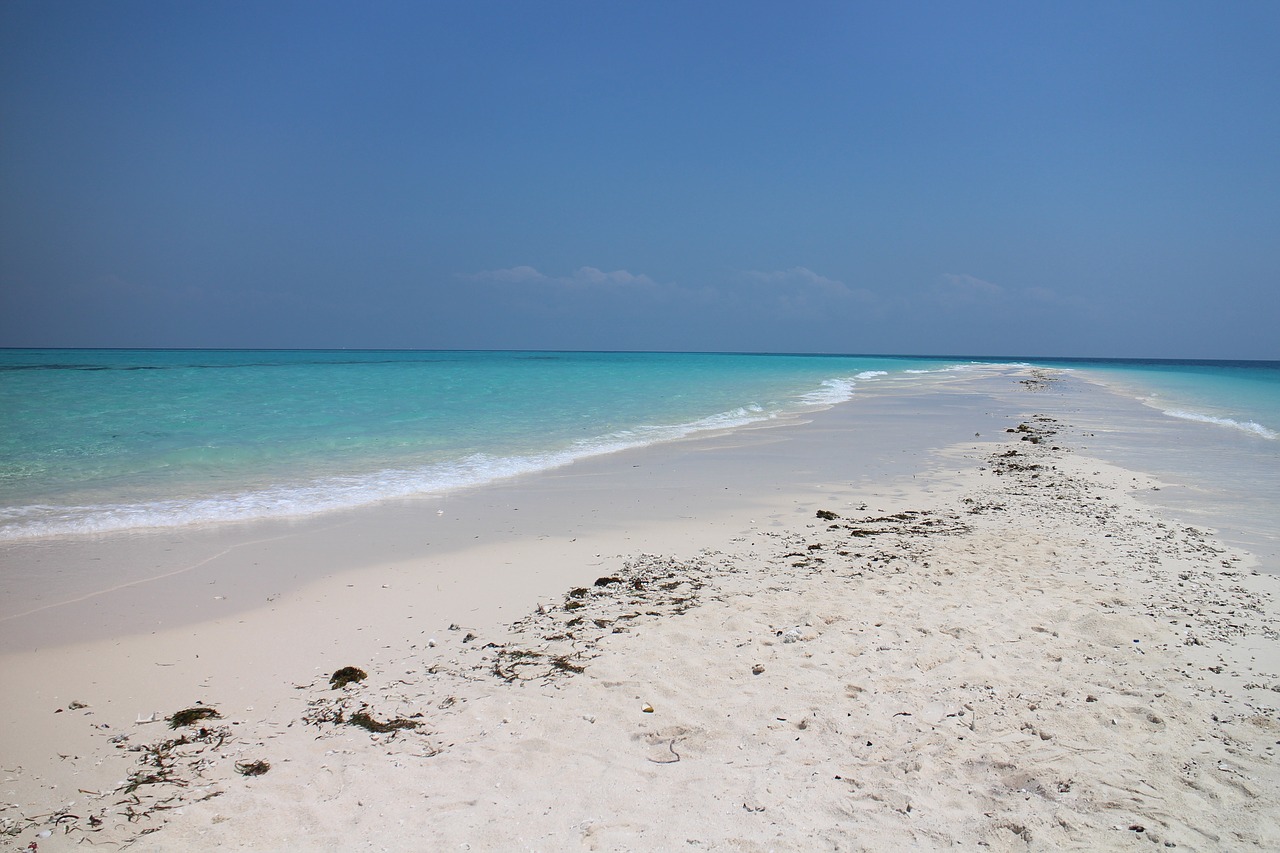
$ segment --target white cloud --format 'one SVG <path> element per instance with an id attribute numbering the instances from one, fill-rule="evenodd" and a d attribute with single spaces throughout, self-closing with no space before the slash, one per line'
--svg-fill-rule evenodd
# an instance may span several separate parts
<path id="1" fill-rule="evenodd" d="M 840 281 L 820 274 L 806 267 L 799 266 L 784 270 L 766 271 L 752 270 L 744 273 L 747 279 L 764 286 L 767 294 L 779 307 L 792 312 L 810 312 L 843 303 L 851 299 L 856 300 L 864 306 L 875 301 L 875 295 L 868 290 L 852 288 Z"/>
<path id="2" fill-rule="evenodd" d="M 794 267 L 788 270 L 770 271 L 747 271 L 747 276 L 755 280 L 767 283 L 783 285 L 799 285 L 819 288 L 832 292 L 850 291 L 848 287 L 841 282 L 821 275 L 805 267 Z"/>
<path id="3" fill-rule="evenodd" d="M 947 273 L 940 276 L 929 292 L 934 301 L 947 308 L 957 308 L 968 306 L 989 308 L 1002 307 L 1012 310 L 1027 310 L 1049 306 L 1066 306 L 1070 303 L 1053 290 L 1039 286 L 1027 287 L 1006 287 L 966 274 Z"/>
<path id="4" fill-rule="evenodd" d="M 568 276 L 548 276 L 531 266 L 523 265 L 510 268 L 484 271 L 462 277 L 470 280 L 508 284 L 531 284 L 579 288 L 593 288 L 656 287 L 656 282 L 647 276 L 623 270 L 606 271 L 588 266 L 581 267 Z"/>
<path id="5" fill-rule="evenodd" d="M 463 277 L 473 280 L 506 283 L 518 283 L 548 281 L 549 277 L 540 272 L 534 267 L 523 265 L 510 268 L 484 271 Z"/>
<path id="6" fill-rule="evenodd" d="M 999 298 L 1005 293 L 1004 288 L 991 282 L 966 274 L 945 273 L 941 276 L 935 292 L 945 299 L 966 302 Z"/>
<path id="7" fill-rule="evenodd" d="M 1041 287 L 1032 287 L 1024 290 L 1023 292 L 1028 299 L 1035 302 L 1054 304 L 1065 304 L 1056 292 L 1050 289 Z"/>
<path id="8" fill-rule="evenodd" d="M 638 275 L 625 270 L 617 270 L 610 272 L 605 272 L 597 268 L 584 266 L 578 269 L 569 280 L 575 284 L 617 286 L 643 286 L 650 287 L 655 286 L 655 282 L 647 276 L 642 274 Z"/>

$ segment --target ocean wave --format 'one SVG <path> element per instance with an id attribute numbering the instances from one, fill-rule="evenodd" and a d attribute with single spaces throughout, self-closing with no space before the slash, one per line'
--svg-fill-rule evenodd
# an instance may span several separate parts
<path id="1" fill-rule="evenodd" d="M 917 375 L 941 373 L 969 372 L 978 366 L 984 366 L 986 363 L 962 363 L 960 364 L 954 364 L 942 367 L 923 369 L 907 369 L 902 372 Z M 993 366 L 1001 366 L 999 365 L 990 365 Z"/>
<path id="2" fill-rule="evenodd" d="M 807 406 L 829 406 L 848 401 L 854 396 L 856 384 L 853 378 L 833 378 L 823 380 L 819 388 L 798 397 L 800 404 Z M 865 373 L 873 373 L 873 370 Z"/>
<path id="3" fill-rule="evenodd" d="M 1273 440 L 1279 438 L 1280 434 L 1262 425 L 1252 421 L 1239 421 L 1234 419 L 1181 410 L 1163 410 L 1166 415 L 1177 418 L 1229 427 L 1260 436 L 1264 438 Z"/>
<path id="4" fill-rule="evenodd" d="M 524 455 L 498 456 L 480 453 L 462 459 L 406 469 L 386 469 L 368 473 L 321 478 L 304 484 L 283 485 L 234 493 L 130 503 L 58 506 L 42 504 L 0 508 L 0 542 L 74 535 L 100 535 L 135 530 L 303 517 L 366 506 L 390 500 L 437 496 L 520 476 L 563 467 L 583 459 L 676 440 L 699 433 L 731 429 L 776 418 L 779 413 L 754 404 L 688 422 L 669 425 L 646 425 L 576 442 L 563 450 Z"/>
<path id="5" fill-rule="evenodd" d="M 689 422 L 670 425 L 643 425 L 630 430 L 616 432 L 602 440 L 588 441 L 578 445 L 586 451 L 586 455 L 595 455 L 665 441 L 679 439 L 700 432 L 735 428 L 775 417 L 776 413 L 767 412 L 760 404 L 752 404 Z M 643 441 L 625 441 L 620 444 L 611 443 L 608 439 L 628 439 L 633 436 L 645 436 Z"/>
<path id="6" fill-rule="evenodd" d="M 112 533 L 130 530 L 300 517 L 373 504 L 381 501 L 439 494 L 569 464 L 580 455 L 568 452 L 529 456 L 499 457 L 478 454 L 456 461 L 407 470 L 383 470 L 367 474 L 330 477 L 299 485 L 279 486 L 238 493 L 129 503 L 74 506 L 31 505 L 0 510 L 0 542 L 57 536 Z"/>

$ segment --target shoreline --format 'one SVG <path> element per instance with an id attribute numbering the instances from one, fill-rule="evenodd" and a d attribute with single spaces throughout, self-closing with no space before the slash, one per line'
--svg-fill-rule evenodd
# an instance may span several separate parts
<path id="1" fill-rule="evenodd" d="M 152 631 L 231 616 L 322 579 L 390 563 L 443 559 L 477 544 L 528 544 L 550 536 L 569 539 L 599 535 L 609 538 L 638 527 L 665 528 L 655 534 L 663 540 L 666 528 L 687 523 L 691 544 L 709 520 L 723 518 L 746 524 L 752 515 L 777 512 L 772 496 L 826 481 L 868 481 L 909 475 L 934 448 L 988 425 L 981 394 L 953 393 L 955 411 L 914 412 L 914 400 L 951 391 L 947 376 L 913 389 L 909 394 L 868 392 L 855 401 L 805 415 L 590 457 L 565 466 L 453 492 L 304 517 L 0 545 L 0 556 L 15 576 L 0 596 L 0 652 Z M 823 442 L 852 434 L 857 448 L 846 453 Z M 159 616 L 137 605 L 141 594 L 167 604 Z M 205 595 L 202 586 L 235 585 L 236 595 Z"/>
<path id="2" fill-rule="evenodd" d="M 1035 412 L 1063 407 L 1051 388 L 1041 395 L 961 393 L 927 428 L 903 435 L 910 399 L 819 414 L 806 423 L 687 442 L 518 484 L 515 491 L 457 496 L 445 509 L 498 534 L 483 544 L 444 550 L 435 568 L 419 554 L 298 582 L 274 600 L 218 617 L 5 654 L 6 671 L 29 691 L 2 704 L 6 749 L 6 821 L 59 806 L 54 785 L 94 792 L 73 797 L 105 823 L 58 820 L 42 851 L 81 837 L 136 839 L 138 850 L 213 844 L 241 849 L 278 849 L 301 819 L 314 829 L 308 848 L 411 849 L 420 841 L 538 849 L 653 846 L 688 836 L 716 850 L 747 842 L 795 849 L 817 836 L 852 849 L 887 849 L 903 837 L 1025 850 L 1027 842 L 1115 847 L 1159 837 L 1190 849 L 1277 843 L 1264 817 L 1280 789 L 1270 744 L 1277 740 L 1276 577 L 1251 573 L 1250 558 L 1201 531 L 1169 523 L 1138 501 L 1157 481 L 1092 458 L 1054 410 L 1065 452 L 1007 434 Z M 221 709 L 228 738 L 178 747 L 175 766 L 208 761 L 199 774 L 134 787 L 138 819 L 120 822 L 111 786 L 169 730 L 132 720 L 199 702 Z M 1168 766 L 1130 767 L 1136 743 L 1152 755 L 1230 761 L 1230 772 L 1197 767 L 1190 785 Z M 420 720 L 420 729 L 372 734 L 332 722 L 365 706 L 375 720 Z M 868 461 L 846 453 L 857 417 L 891 449 Z M 565 495 L 606 507 L 607 515 L 556 523 Z M 369 682 L 330 692 L 328 674 L 347 664 L 368 670 Z M 1157 793 L 1115 794 L 1104 779 L 1139 773 Z M 263 777 L 240 777 L 231 765 L 256 759 L 272 764 Z M 683 795 L 700 803 L 702 820 L 674 819 Z M 33 821 L 14 836 L 12 850 L 41 832 Z M 361 791 L 413 791 L 365 803 Z M 1120 832 L 1103 824 L 1121 814 L 1133 822 Z M 1115 755 L 1082 747 L 1101 739 Z M 1085 678 L 1097 694 L 1073 695 Z"/>
<path id="3" fill-rule="evenodd" d="M 927 384 L 870 384 L 853 399 L 820 411 L 594 456 L 560 467 L 453 491 L 306 516 L 0 543 L 0 561 L 8 567 L 0 580 L 0 652 L 216 619 L 276 597 L 318 579 L 375 565 L 463 550 L 477 540 L 535 540 L 551 529 L 588 532 L 600 526 L 601 512 L 624 518 L 627 524 L 671 520 L 668 497 L 651 487 L 652 482 L 681 477 L 680 468 L 693 464 L 699 475 L 683 477 L 677 489 L 697 492 L 698 502 L 688 501 L 680 518 L 741 514 L 762 496 L 733 469 L 754 467 L 759 460 L 744 449 L 782 445 L 788 454 L 812 452 L 813 439 L 793 440 L 797 433 L 839 430 L 852 436 L 857 456 L 831 479 L 873 479 L 909 473 L 914 460 L 964 434 L 965 427 L 986 428 L 986 415 L 972 397 L 993 408 L 1012 403 L 995 389 L 1003 381 L 1042 372 L 1102 407 L 1063 408 L 1091 432 L 1082 447 L 1115 464 L 1150 472 L 1167 481 L 1147 495 L 1153 506 L 1186 521 L 1210 527 L 1225 540 L 1256 554 L 1265 570 L 1280 575 L 1280 537 L 1268 508 L 1280 504 L 1280 468 L 1268 474 L 1266 464 L 1242 471 L 1240 488 L 1217 466 L 1227 453 L 1231 464 L 1273 458 L 1256 439 L 1210 423 L 1181 421 L 1109 385 L 1108 377 L 1018 365 L 992 365 L 980 377 L 935 374 Z M 803 472 L 789 471 L 770 459 L 760 480 L 781 491 L 807 488 L 829 476 L 807 457 Z M 196 605 L 201 591 L 180 581 L 196 572 L 243 587 L 243 565 L 264 566 L 256 584 Z M 155 618 L 129 602 L 139 597 L 165 600 L 163 618 Z M 596 485 L 601 479 L 639 496 L 630 502 L 614 500 Z M 963 400 L 951 425 L 930 398 Z M 709 478 L 726 478 L 734 494 L 725 496 L 707 488 Z M 926 400 L 922 424 L 908 407 L 912 399 Z M 643 467 L 652 476 L 636 478 L 628 469 Z M 547 499 L 555 505 L 528 521 Z M 583 494 L 602 497 L 597 506 L 583 500 Z M 891 456 L 902 465 L 879 464 Z"/>

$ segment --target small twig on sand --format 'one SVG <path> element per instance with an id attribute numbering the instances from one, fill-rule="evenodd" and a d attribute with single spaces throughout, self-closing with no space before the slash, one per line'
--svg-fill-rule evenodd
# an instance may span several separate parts
<path id="1" fill-rule="evenodd" d="M 648 760 L 654 763 L 665 764 L 678 763 L 681 759 L 680 755 L 674 750 L 675 737 L 668 742 L 668 747 L 674 758 L 670 760 L 660 760 L 649 758 Z"/>

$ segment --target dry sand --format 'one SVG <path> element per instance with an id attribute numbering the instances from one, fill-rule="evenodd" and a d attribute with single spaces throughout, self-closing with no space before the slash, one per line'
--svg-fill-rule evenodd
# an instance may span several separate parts
<path id="1" fill-rule="evenodd" d="M 897 469 L 844 470 L 839 418 L 719 440 L 728 468 L 698 468 L 698 443 L 657 452 L 678 461 L 641 485 L 653 453 L 578 471 L 561 485 L 577 494 L 594 481 L 615 515 L 573 528 L 557 518 L 554 478 L 539 480 L 512 535 L 448 550 L 446 560 L 409 555 L 269 593 L 229 572 L 216 587 L 257 601 L 203 622 L 189 616 L 133 634 L 103 624 L 60 626 L 76 642 L 21 648 L 12 628 L 39 635 L 37 616 L 9 620 L 0 715 L 0 848 L 176 850 L 893 850 L 907 848 L 1219 850 L 1280 849 L 1280 650 L 1275 577 L 1206 530 L 1161 517 L 1140 499 L 1160 483 L 1088 456 L 1063 398 L 1033 376 L 1024 388 L 1001 378 L 1018 396 L 993 396 L 951 418 L 945 450 L 910 454 Z M 221 715 L 172 731 L 162 718 L 201 705 Z M 711 470 L 734 498 L 699 509 Z M 334 689 L 329 677 L 343 665 L 363 669 L 365 679 Z M 507 489 L 485 496 L 497 526 Z M 222 558 L 244 573 L 249 546 Z"/>

